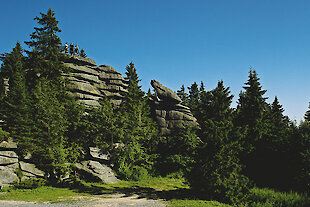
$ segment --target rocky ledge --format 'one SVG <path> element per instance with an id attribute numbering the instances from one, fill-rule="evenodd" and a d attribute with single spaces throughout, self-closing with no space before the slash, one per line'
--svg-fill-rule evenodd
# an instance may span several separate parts
<path id="1" fill-rule="evenodd" d="M 197 119 L 193 116 L 189 108 L 181 104 L 181 100 L 175 92 L 159 83 L 158 81 L 152 79 L 151 84 L 154 89 L 155 89 L 158 99 L 154 96 L 151 101 L 151 108 L 153 109 L 153 113 L 163 135 L 168 135 L 173 127 L 183 127 L 187 126 L 198 127 Z"/>
<path id="2" fill-rule="evenodd" d="M 98 106 L 101 98 L 106 96 L 111 98 L 111 102 L 116 105 L 120 104 L 123 97 L 123 93 L 126 92 L 126 85 L 124 77 L 117 71 L 111 66 L 103 65 L 97 66 L 95 61 L 91 59 L 87 58 L 83 58 L 78 56 L 70 56 L 63 65 L 70 68 L 71 72 L 67 76 L 71 83 L 71 92 L 74 97 L 79 101 L 88 105 L 94 106 Z"/>

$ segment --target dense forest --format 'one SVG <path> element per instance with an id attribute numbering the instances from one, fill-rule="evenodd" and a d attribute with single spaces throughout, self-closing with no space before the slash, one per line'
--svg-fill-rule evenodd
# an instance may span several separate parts
<path id="1" fill-rule="evenodd" d="M 127 92 L 123 94 L 124 98 L 119 106 L 112 105 L 108 97 L 100 101 L 100 107 L 90 107 L 76 102 L 68 91 L 69 81 L 62 75 L 71 71 L 62 63 L 71 55 L 62 52 L 62 41 L 57 35 L 60 31 L 53 9 L 49 9 L 46 14 L 42 13 L 34 19 L 39 25 L 30 36 L 30 41 L 24 41 L 30 49 L 23 49 L 18 41 L 12 52 L 1 54 L 0 89 L 0 120 L 2 120 L 0 130 L 0 142 L 11 136 L 18 144 L 19 157 L 31 153 L 35 164 L 46 173 L 46 178 L 52 182 L 62 182 L 63 178 L 77 175 L 72 164 L 82 160 L 88 147 L 94 146 L 111 153 L 113 168 L 119 178 L 126 180 L 136 180 L 145 179 L 151 176 L 164 176 L 171 175 L 185 178 L 193 191 L 202 198 L 215 200 L 238 206 L 246 203 L 252 186 L 266 187 L 284 191 L 292 190 L 310 194 L 310 108 L 305 112 L 304 121 L 298 124 L 282 114 L 284 110 L 276 96 L 272 103 L 266 103 L 265 91 L 255 70 L 251 69 L 242 91 L 239 95 L 236 109 L 231 106 L 233 97 L 228 86 L 224 85 L 223 81 L 219 81 L 217 87 L 207 92 L 202 81 L 199 86 L 196 82 L 187 88 L 183 85 L 177 93 L 182 100 L 182 104 L 190 108 L 200 127 L 175 127 L 168 136 L 162 136 L 152 116 L 149 99 L 157 94 L 143 92 L 134 63 L 129 63 L 126 68 L 125 78 L 127 83 Z M 4 86 L 8 79 L 8 91 Z"/>

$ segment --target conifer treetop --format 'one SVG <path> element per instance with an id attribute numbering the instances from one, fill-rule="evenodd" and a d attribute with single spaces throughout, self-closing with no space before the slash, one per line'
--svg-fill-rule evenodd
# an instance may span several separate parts
<path id="1" fill-rule="evenodd" d="M 59 21 L 56 20 L 55 13 L 50 7 L 47 13 L 48 14 L 40 13 L 41 17 L 36 17 L 34 18 L 40 26 L 41 27 L 34 27 L 35 31 L 31 34 L 30 33 L 31 41 L 25 41 L 25 44 L 37 51 L 38 51 L 38 53 L 44 57 L 47 57 L 51 55 L 56 52 L 56 53 L 60 51 L 61 44 L 61 40 L 60 39 L 57 35 L 57 33 L 61 32 L 61 31 L 58 26 Z"/>

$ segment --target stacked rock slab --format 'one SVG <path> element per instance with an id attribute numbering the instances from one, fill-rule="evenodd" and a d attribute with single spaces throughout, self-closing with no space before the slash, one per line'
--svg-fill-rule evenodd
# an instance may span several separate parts
<path id="1" fill-rule="evenodd" d="M 175 92 L 159 83 L 158 81 L 152 79 L 151 84 L 154 89 L 155 89 L 157 97 L 159 98 L 159 100 L 154 98 L 151 102 L 152 108 L 157 122 L 160 128 L 161 133 L 164 135 L 168 135 L 173 127 L 183 127 L 187 126 L 198 127 L 198 124 L 196 119 L 192 114 L 189 108 L 181 104 L 181 100 Z"/>
<path id="2" fill-rule="evenodd" d="M 111 102 L 116 105 L 119 105 L 121 102 L 123 97 L 122 93 L 126 92 L 126 85 L 124 77 L 117 71 L 111 66 L 103 65 L 97 66 L 95 61 L 91 59 L 87 58 L 83 58 L 78 56 L 71 56 L 64 64 L 71 69 L 70 74 L 66 75 L 72 84 L 70 85 L 72 94 L 77 100 L 87 105 L 94 106 L 98 106 L 100 99 L 106 96 L 111 98 Z"/>
<path id="3" fill-rule="evenodd" d="M 36 168 L 34 164 L 25 161 L 21 161 L 18 156 L 16 152 L 17 150 L 17 144 L 10 139 L 9 140 L 1 142 L 0 145 L 0 187 L 9 185 L 14 183 L 18 181 L 19 179 L 17 175 L 17 171 L 19 170 L 21 171 L 23 175 L 21 179 L 24 180 L 31 178 L 39 178 L 44 176 L 44 172 Z"/>

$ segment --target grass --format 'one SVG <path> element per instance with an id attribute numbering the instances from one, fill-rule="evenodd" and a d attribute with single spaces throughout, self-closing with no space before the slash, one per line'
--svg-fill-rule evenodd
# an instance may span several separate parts
<path id="1" fill-rule="evenodd" d="M 40 202 L 70 202 L 82 199 L 85 201 L 87 199 L 92 199 L 94 196 L 99 197 L 107 197 L 111 194 L 118 193 L 122 193 L 126 195 L 138 194 L 141 198 L 143 197 L 161 199 L 165 200 L 167 204 L 173 207 L 229 207 L 230 205 L 225 204 L 215 201 L 209 201 L 201 200 L 195 195 L 193 193 L 183 179 L 178 179 L 166 177 L 157 177 L 139 181 L 123 181 L 113 184 L 79 182 L 71 183 L 70 188 L 64 188 L 48 186 L 43 186 L 36 189 L 14 189 L 10 188 L 4 189 L 5 192 L 0 193 L 0 200 L 18 200 Z M 269 189 L 264 189 L 254 188 L 251 192 L 249 207 L 306 207 L 310 206 L 309 196 L 292 192 L 287 193 L 279 192 Z"/>
<path id="2" fill-rule="evenodd" d="M 44 186 L 34 189 L 9 189 L 5 192 L 0 193 L 0 200 L 17 200 L 28 201 L 32 201 L 40 203 L 45 202 L 70 202 L 74 200 L 73 198 L 78 196 L 82 196 L 86 194 L 83 194 L 77 193 L 67 188 L 59 188 L 48 186 Z"/>
<path id="3" fill-rule="evenodd" d="M 253 188 L 251 191 L 250 202 L 250 206 L 253 207 L 309 207 L 310 205 L 310 197 L 305 194 L 302 194 L 294 192 L 278 192 L 274 190 L 265 188 Z"/>

